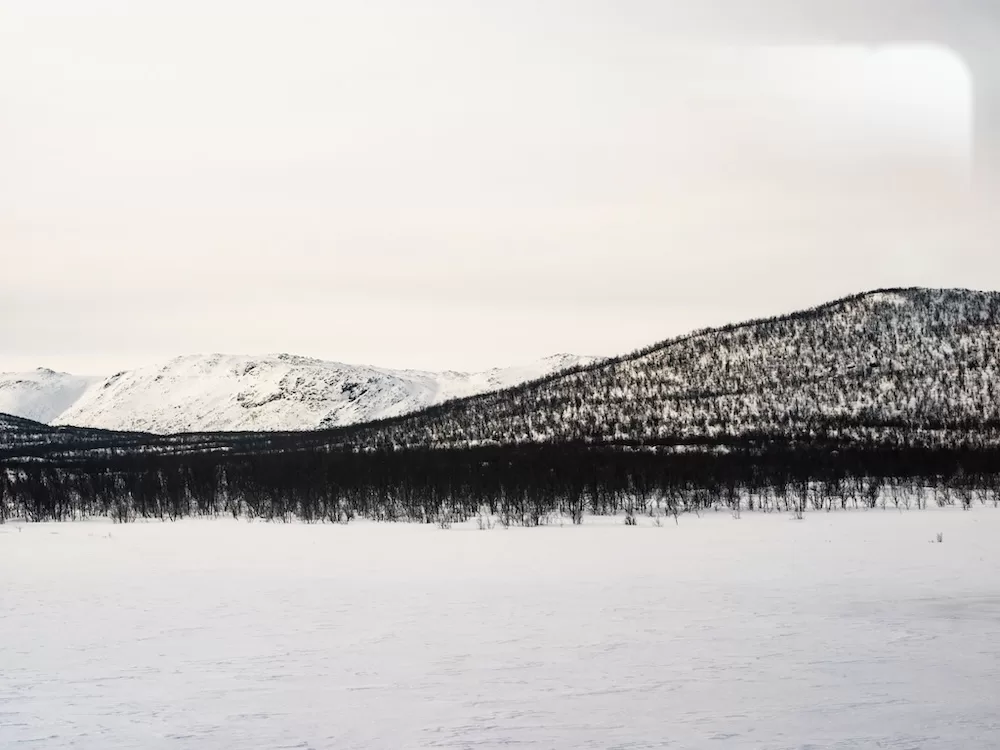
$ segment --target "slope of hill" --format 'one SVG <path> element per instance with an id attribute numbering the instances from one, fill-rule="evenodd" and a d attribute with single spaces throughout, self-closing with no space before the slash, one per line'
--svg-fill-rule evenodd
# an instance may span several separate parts
<path id="1" fill-rule="evenodd" d="M 0 412 L 38 422 L 47 423 L 56 418 L 74 404 L 88 388 L 99 382 L 101 378 L 71 375 L 43 368 L 23 373 L 0 373 Z"/>
<path id="2" fill-rule="evenodd" d="M 525 366 L 476 373 L 401 371 L 336 363 L 284 354 L 268 356 L 203 355 L 181 356 L 163 364 L 120 373 L 87 390 L 72 406 L 52 420 L 54 424 L 161 433 L 229 431 L 282 431 L 327 428 L 397 416 L 451 399 L 509 386 L 571 366 L 590 363 L 596 358 L 559 355 Z"/>
<path id="3" fill-rule="evenodd" d="M 14 415 L 0 413 L 0 458 L 24 454 L 36 456 L 42 456 L 55 451 L 77 451 L 83 454 L 99 446 L 119 446 L 126 448 L 145 445 L 153 437 L 142 433 L 116 433 L 86 428 L 66 427 L 53 426 Z"/>
<path id="4" fill-rule="evenodd" d="M 661 343 L 631 355 L 580 368 L 514 388 L 443 405 L 404 418 L 345 431 L 338 441 L 364 446 L 456 446 L 577 441 L 599 444 L 716 444 L 753 439 L 912 442 L 933 446 L 954 444 L 1000 428 L 1000 294 L 957 290 L 895 289 L 859 295 L 787 316 L 703 331 Z"/>

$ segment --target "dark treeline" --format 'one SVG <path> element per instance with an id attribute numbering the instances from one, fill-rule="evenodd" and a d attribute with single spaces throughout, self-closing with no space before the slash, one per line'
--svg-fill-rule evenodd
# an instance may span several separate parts
<path id="1" fill-rule="evenodd" d="M 922 508 L 929 504 L 969 506 L 980 503 L 1000 504 L 1000 450 L 963 449 L 787 447 L 759 450 L 655 452 L 646 450 L 599 448 L 573 444 L 362 452 L 346 450 L 262 453 L 238 456 L 215 453 L 178 455 L 142 454 L 51 462 L 17 458 L 0 467 L 0 519 L 67 520 L 100 515 L 122 521 L 222 515 L 273 520 L 347 522 L 354 518 L 446 524 L 476 518 L 483 524 L 538 526 L 560 516 L 578 523 L 587 515 L 621 514 L 629 524 L 645 513 L 659 522 L 685 513 L 715 510 L 795 513 L 881 507 Z"/>

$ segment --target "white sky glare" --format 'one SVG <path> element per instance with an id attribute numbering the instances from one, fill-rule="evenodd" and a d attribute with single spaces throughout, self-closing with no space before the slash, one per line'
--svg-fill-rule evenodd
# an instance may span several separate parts
<path id="1" fill-rule="evenodd" d="M 441 1 L 302 2 L 5 0 L 0 24 L 0 371 L 45 366 L 77 372 L 106 373 L 189 352 L 291 352 L 348 362 L 433 369 L 479 369 L 558 352 L 614 354 L 698 327 L 788 310 L 884 284 L 1000 288 L 1000 265 L 966 183 L 972 100 L 968 72 L 956 56 L 939 47 L 700 48 L 663 43 L 632 2 L 629 15 L 609 1 L 569 5 Z"/>

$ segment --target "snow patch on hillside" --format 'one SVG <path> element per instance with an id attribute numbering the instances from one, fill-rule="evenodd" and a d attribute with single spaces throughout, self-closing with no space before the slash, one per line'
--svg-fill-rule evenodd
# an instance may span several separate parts
<path id="1" fill-rule="evenodd" d="M 876 292 L 865 296 L 864 299 L 871 308 L 880 305 L 892 305 L 898 307 L 902 307 L 908 305 L 910 301 L 903 294 L 896 292 Z"/>

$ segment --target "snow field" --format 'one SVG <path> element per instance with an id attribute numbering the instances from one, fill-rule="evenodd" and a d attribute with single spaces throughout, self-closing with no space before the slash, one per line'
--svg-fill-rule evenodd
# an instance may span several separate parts
<path id="1" fill-rule="evenodd" d="M 474 522 L 447 530 L 408 524 L 287 525 L 211 519 L 117 525 L 105 522 L 0 526 L 0 747 L 185 749 L 366 748 L 850 748 L 991 749 L 999 746 L 1000 625 L 1000 510 L 977 506 L 974 510 L 868 511 L 808 514 L 802 522 L 777 514 L 683 516 L 678 525 L 625 527 L 619 519 L 590 519 L 586 525 L 477 530 Z"/>

